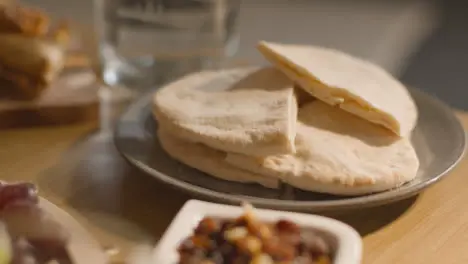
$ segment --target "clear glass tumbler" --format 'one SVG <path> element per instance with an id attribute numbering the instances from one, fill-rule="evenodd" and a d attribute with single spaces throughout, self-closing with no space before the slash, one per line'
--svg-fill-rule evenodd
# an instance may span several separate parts
<path id="1" fill-rule="evenodd" d="M 95 0 L 95 21 L 99 44 L 101 79 L 110 86 L 122 86 L 138 92 L 162 84 L 189 72 L 210 68 L 217 68 L 229 57 L 236 53 L 238 42 L 238 16 L 241 0 Z"/>

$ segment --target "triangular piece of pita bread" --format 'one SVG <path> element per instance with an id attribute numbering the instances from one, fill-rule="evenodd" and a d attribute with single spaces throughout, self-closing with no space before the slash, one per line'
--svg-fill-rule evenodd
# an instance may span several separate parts
<path id="1" fill-rule="evenodd" d="M 173 158 L 189 166 L 221 179 L 235 182 L 248 183 L 257 183 L 269 188 L 279 188 L 279 181 L 277 178 L 258 175 L 235 167 L 229 164 L 225 161 L 226 153 L 224 152 L 213 149 L 199 143 L 196 143 L 185 141 L 173 136 L 172 133 L 168 132 L 163 129 L 158 129 L 158 138 L 163 149 Z"/>
<path id="2" fill-rule="evenodd" d="M 293 83 L 282 73 L 274 68 L 249 68 L 247 69 L 235 69 L 218 72 L 203 72 L 190 75 L 170 84 L 156 92 L 153 99 L 153 113 L 161 127 L 185 140 L 204 144 L 212 148 L 219 150 L 256 156 L 264 156 L 279 153 L 293 153 L 296 122 L 297 118 L 297 104 L 295 96 Z"/>
<path id="3" fill-rule="evenodd" d="M 415 127 L 417 119 L 417 108 L 405 86 L 381 68 L 369 62 L 353 57 L 342 52 L 330 49 L 311 46 L 294 45 L 260 42 L 258 46 L 259 51 L 272 63 L 308 92 L 320 100 L 332 105 L 336 105 L 345 110 L 371 122 L 384 126 L 400 136 L 408 136 Z"/>
<path id="4" fill-rule="evenodd" d="M 401 138 L 380 126 L 371 123 L 337 108 L 316 100 L 303 106 L 299 111 L 295 154 L 277 155 L 266 157 L 262 160 L 258 158 L 229 153 L 225 160 L 234 166 L 258 174 L 279 177 L 283 181 L 300 189 L 342 195 L 357 195 L 381 191 L 397 187 L 415 178 L 419 165 L 419 160 L 408 138 Z"/>

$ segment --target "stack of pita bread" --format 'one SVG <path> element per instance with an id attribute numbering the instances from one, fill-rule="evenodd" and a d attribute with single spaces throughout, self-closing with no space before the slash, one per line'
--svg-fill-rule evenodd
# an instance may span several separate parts
<path id="1" fill-rule="evenodd" d="M 158 122 L 158 136 L 163 149 L 172 157 L 187 165 L 224 180 L 246 183 L 257 183 L 269 188 L 278 188 L 282 182 L 303 190 L 340 195 L 361 195 L 395 188 L 415 178 L 419 167 L 419 160 L 409 139 L 417 121 L 417 108 L 406 88 L 382 69 L 370 63 L 335 50 L 318 47 L 259 42 L 258 49 L 274 66 L 263 68 L 242 68 L 194 73 L 167 85 L 156 92 L 153 99 L 153 113 Z"/>

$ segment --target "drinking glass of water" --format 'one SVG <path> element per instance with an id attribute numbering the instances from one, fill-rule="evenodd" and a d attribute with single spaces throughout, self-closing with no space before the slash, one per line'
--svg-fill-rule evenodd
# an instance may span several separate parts
<path id="1" fill-rule="evenodd" d="M 111 86 L 122 86 L 138 92 L 167 82 L 190 72 L 220 67 L 226 59 L 234 55 L 237 49 L 238 38 L 237 21 L 241 0 L 94 0 L 96 29 L 99 41 L 100 67 L 102 81 Z"/>

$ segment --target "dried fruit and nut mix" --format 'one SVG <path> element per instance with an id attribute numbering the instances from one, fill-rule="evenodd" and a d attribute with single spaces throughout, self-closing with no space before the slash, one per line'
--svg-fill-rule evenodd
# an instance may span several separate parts
<path id="1" fill-rule="evenodd" d="M 206 217 L 201 221 L 194 231 L 193 235 L 184 240 L 178 247 L 179 257 L 179 264 L 275 264 L 331 264 L 331 250 L 323 238 L 318 235 L 302 236 L 300 228 L 293 222 L 286 220 L 280 220 L 275 223 L 269 224 L 263 223 L 254 218 L 251 212 L 247 210 L 246 214 L 236 219 L 222 220 Z"/>

